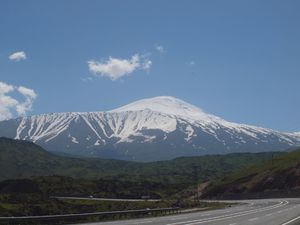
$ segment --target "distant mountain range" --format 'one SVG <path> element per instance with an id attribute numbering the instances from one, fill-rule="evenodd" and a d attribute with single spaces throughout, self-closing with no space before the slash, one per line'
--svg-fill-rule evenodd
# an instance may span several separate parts
<path id="1" fill-rule="evenodd" d="M 285 133 L 253 126 L 228 122 L 216 116 L 206 113 L 199 108 L 176 98 L 165 96 L 152 98 L 140 100 L 111 111 L 103 112 L 85 112 L 55 113 L 18 118 L 0 122 L 0 136 L 32 141 L 42 146 L 47 150 L 89 157 L 95 157 L 141 161 L 152 161 L 170 159 L 182 156 L 194 156 L 219 153 L 275 151 L 287 149 L 300 144 L 300 133 Z"/>

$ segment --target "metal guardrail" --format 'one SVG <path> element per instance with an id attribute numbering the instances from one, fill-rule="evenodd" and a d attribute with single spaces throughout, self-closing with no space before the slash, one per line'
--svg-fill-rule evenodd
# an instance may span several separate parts
<path id="1" fill-rule="evenodd" d="M 114 201 L 131 202 L 146 202 L 144 201 L 151 202 L 158 202 L 162 200 L 160 199 L 123 199 L 117 198 L 119 199 L 106 198 L 88 197 L 63 197 L 51 196 L 50 198 L 66 200 L 81 200 L 98 201 Z"/>
<path id="2" fill-rule="evenodd" d="M 19 224 L 19 222 L 30 222 L 34 221 L 47 222 L 47 221 L 56 222 L 70 220 L 79 219 L 83 219 L 93 217 L 104 218 L 106 219 L 111 218 L 122 218 L 122 216 L 133 216 L 130 218 L 138 217 L 144 215 L 153 215 L 151 216 L 160 215 L 164 215 L 175 214 L 180 213 L 180 208 L 160 208 L 156 209 L 147 209 L 133 210 L 121 211 L 99 212 L 89 213 L 71 214 L 53 215 L 35 216 L 31 216 L 9 217 L 0 217 L 0 224 L 2 224 L 2 222 L 6 222 L 9 224 L 15 224 L 15 223 Z"/>

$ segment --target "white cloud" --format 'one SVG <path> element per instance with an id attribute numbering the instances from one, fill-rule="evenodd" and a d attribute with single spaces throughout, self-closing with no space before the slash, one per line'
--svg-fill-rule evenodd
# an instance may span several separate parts
<path id="1" fill-rule="evenodd" d="M 0 81 L 0 120 L 3 120 L 12 118 L 14 114 L 18 115 L 19 116 L 25 116 L 27 111 L 31 111 L 33 102 L 37 98 L 37 94 L 31 89 L 21 86 L 18 87 L 10 85 Z M 24 99 L 23 101 L 20 101 L 16 99 L 17 98 L 11 96 L 11 94 L 15 94 L 16 90 L 19 94 L 21 94 Z"/>
<path id="2" fill-rule="evenodd" d="M 21 87 L 18 87 L 18 92 L 19 92 L 26 97 L 31 99 L 35 99 L 37 96 L 37 95 L 34 91 L 34 90 L 27 88 L 23 86 L 19 86 Z"/>
<path id="3" fill-rule="evenodd" d="M 21 86 L 17 88 L 18 92 L 24 96 L 26 100 L 16 106 L 16 110 L 19 116 L 20 115 L 26 115 L 26 112 L 32 110 L 32 106 L 34 101 L 37 97 L 37 95 L 34 91 L 34 90 Z"/>
<path id="4" fill-rule="evenodd" d="M 93 60 L 88 61 L 89 70 L 93 73 L 93 74 L 98 75 L 105 77 L 109 77 L 113 81 L 130 74 L 139 69 L 145 70 L 149 70 L 152 64 L 153 63 L 149 60 L 139 56 L 139 54 L 135 54 L 129 59 L 121 59 L 117 58 L 109 57 L 109 59 L 103 62 L 101 62 Z"/>
<path id="5" fill-rule="evenodd" d="M 14 90 L 14 87 L 5 83 L 1 82 L 0 83 L 0 120 L 11 118 L 12 114 L 10 110 L 15 107 L 18 103 L 18 101 L 13 98 L 9 96 L 6 95 Z"/>
<path id="6" fill-rule="evenodd" d="M 163 46 L 161 45 L 156 45 L 155 48 L 159 53 L 165 53 L 165 50 Z"/>
<path id="7" fill-rule="evenodd" d="M 143 63 L 142 69 L 143 68 L 145 70 L 149 71 L 152 65 L 152 61 L 150 60 L 145 60 Z"/>
<path id="8" fill-rule="evenodd" d="M 27 57 L 25 52 L 23 51 L 19 51 L 21 52 L 16 52 L 10 55 L 9 58 L 11 61 L 15 61 L 17 62 L 23 60 L 25 60 Z"/>
<path id="9" fill-rule="evenodd" d="M 10 92 L 14 90 L 14 87 L 11 85 L 9 85 L 5 83 L 0 81 L 0 95 L 3 95 Z"/>

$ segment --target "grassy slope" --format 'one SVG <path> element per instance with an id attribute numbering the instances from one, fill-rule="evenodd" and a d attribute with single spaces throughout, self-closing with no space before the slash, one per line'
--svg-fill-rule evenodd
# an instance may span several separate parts
<path id="1" fill-rule="evenodd" d="M 87 177 L 94 178 L 106 176 L 112 176 L 120 173 L 122 167 L 125 171 L 129 169 L 134 170 L 140 163 L 112 160 L 90 159 L 83 160 L 83 159 L 63 157 L 52 154 L 46 151 L 40 147 L 30 142 L 24 141 L 18 141 L 5 138 L 0 138 L 0 180 L 26 177 L 31 176 L 38 176 L 58 174 L 67 175 L 71 175 L 75 177 Z"/>
<path id="2" fill-rule="evenodd" d="M 246 153 L 222 155 L 212 155 L 197 157 L 183 157 L 168 161 L 164 161 L 147 163 L 142 163 L 116 160 L 98 159 L 82 159 L 59 156 L 49 153 L 40 147 L 30 142 L 13 140 L 5 138 L 0 138 L 0 180 L 22 178 L 33 176 L 44 176 L 55 175 L 70 176 L 74 178 L 83 178 L 92 179 L 109 178 L 113 177 L 120 180 L 130 180 L 145 179 L 157 182 L 163 180 L 170 183 L 181 183 L 190 184 L 194 182 L 193 178 L 195 169 L 197 166 L 198 180 L 202 181 L 221 176 L 234 170 L 246 167 L 255 163 L 264 161 L 271 158 L 272 153 L 266 153 L 250 154 Z"/>
<path id="3" fill-rule="evenodd" d="M 183 157 L 168 161 L 142 163 L 112 160 L 70 158 L 54 155 L 29 142 L 0 138 L 0 179 L 25 178 L 27 179 L 7 180 L 0 182 L 0 215 L 35 215 L 61 212 L 63 210 L 67 212 L 80 212 L 84 209 L 88 211 L 119 209 L 128 209 L 126 204 L 118 204 L 102 203 L 98 206 L 71 202 L 67 202 L 49 198 L 52 195 L 60 195 L 87 196 L 92 194 L 96 197 L 105 197 L 138 198 L 145 194 L 154 197 L 168 197 L 194 184 L 194 168 L 197 168 L 199 181 L 205 181 L 209 179 L 221 177 L 234 170 L 244 168 L 259 162 L 264 162 L 272 157 L 272 153 L 246 154 L 248 153 L 194 157 Z M 160 204 L 167 205 L 173 204 L 168 201 Z M 254 166 L 251 170 L 247 170 L 250 174 L 255 170 Z M 146 206 L 142 204 L 141 206 L 136 205 L 129 208 Z M 56 174 L 61 176 L 52 176 Z"/>
<path id="4" fill-rule="evenodd" d="M 272 160 L 234 172 L 223 178 L 211 183 L 203 192 L 202 197 L 226 198 L 231 197 L 265 197 L 296 196 L 300 196 L 300 149 L 284 155 L 278 155 Z"/>
<path id="5" fill-rule="evenodd" d="M 4 194 L 0 194 L 0 216 L 14 216 L 37 215 L 43 215 L 75 213 L 83 213 L 105 211 L 111 211 L 128 210 L 141 209 L 152 208 L 150 209 L 159 208 L 163 208 L 170 207 L 179 206 L 176 200 L 165 200 L 157 202 L 146 201 L 136 202 L 108 201 L 79 200 L 60 200 L 52 198 L 48 198 L 40 194 L 16 194 L 12 195 Z M 184 200 L 180 202 L 180 207 L 185 208 L 199 207 L 204 208 L 220 208 L 227 205 L 223 203 L 215 203 L 197 202 L 188 200 Z M 36 221 L 30 224 L 37 224 Z M 73 221 L 78 223 L 77 220 Z M 52 222 L 49 224 L 53 224 Z"/>

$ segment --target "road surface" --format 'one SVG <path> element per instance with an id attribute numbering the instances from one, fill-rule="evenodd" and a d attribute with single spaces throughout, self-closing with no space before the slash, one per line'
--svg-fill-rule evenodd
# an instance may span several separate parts
<path id="1" fill-rule="evenodd" d="M 180 214 L 168 216 L 148 218 L 106 222 L 92 223 L 81 224 L 84 225 L 196 225 L 200 224 L 211 225 L 300 225 L 300 199 L 265 199 L 263 200 L 254 200 L 234 201 L 236 202 L 247 203 L 224 209 L 184 214 Z"/>

